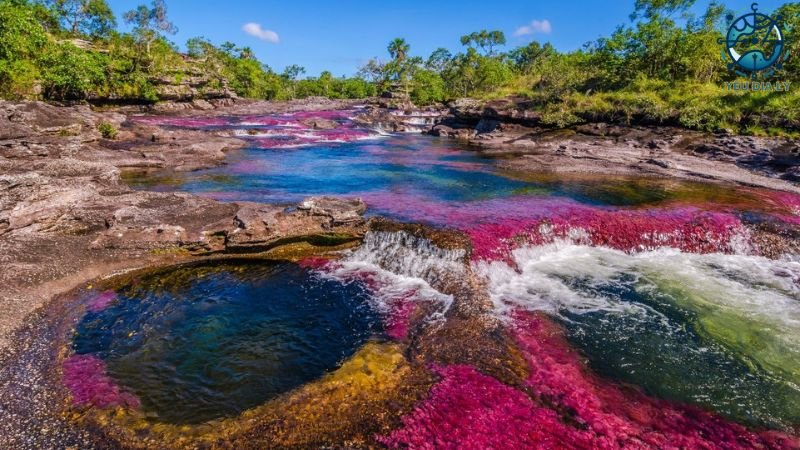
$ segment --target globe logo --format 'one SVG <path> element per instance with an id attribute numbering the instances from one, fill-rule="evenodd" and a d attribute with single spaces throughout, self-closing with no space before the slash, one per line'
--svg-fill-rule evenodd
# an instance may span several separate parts
<path id="1" fill-rule="evenodd" d="M 725 39 L 720 39 L 718 43 L 724 43 L 726 47 L 722 57 L 731 60 L 727 67 L 740 75 L 752 78 L 769 76 L 781 67 L 785 56 L 785 45 L 784 34 L 778 23 L 780 17 L 773 18 L 762 13 L 758 12 L 758 4 L 754 3 L 751 7 L 752 11 L 733 20 L 728 29 Z"/>

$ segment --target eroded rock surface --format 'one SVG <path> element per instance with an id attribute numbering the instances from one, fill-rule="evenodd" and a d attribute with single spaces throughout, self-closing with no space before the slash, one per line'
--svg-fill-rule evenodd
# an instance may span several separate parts
<path id="1" fill-rule="evenodd" d="M 289 210 L 276 206 L 223 203 L 187 194 L 134 191 L 121 181 L 123 171 L 155 169 L 193 170 L 215 166 L 223 162 L 226 151 L 244 146 L 244 141 L 196 130 L 170 129 L 127 121 L 125 115 L 115 112 L 98 112 L 86 107 L 58 107 L 42 103 L 0 102 L 0 253 L 4 267 L 0 279 L 0 348 L 6 346 L 12 330 L 22 323 L 23 318 L 57 293 L 70 289 L 81 282 L 115 270 L 150 264 L 157 260 L 181 260 L 193 255 L 230 251 L 263 251 L 279 243 L 311 236 L 319 243 L 338 242 L 361 232 L 364 202 L 321 198 L 309 199 L 310 208 Z M 121 130 L 115 140 L 104 139 L 97 128 L 103 122 Z M 307 101 L 299 105 L 286 104 L 270 109 L 313 108 Z M 252 114 L 259 104 L 247 103 L 242 107 Z M 328 107 L 330 102 L 320 102 L 321 107 Z"/>

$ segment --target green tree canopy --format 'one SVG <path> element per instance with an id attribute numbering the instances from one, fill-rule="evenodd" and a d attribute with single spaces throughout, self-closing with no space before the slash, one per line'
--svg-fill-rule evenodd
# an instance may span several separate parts
<path id="1" fill-rule="evenodd" d="M 51 0 L 50 3 L 58 18 L 72 35 L 76 36 L 105 37 L 116 27 L 116 19 L 111 9 L 105 0 Z"/>

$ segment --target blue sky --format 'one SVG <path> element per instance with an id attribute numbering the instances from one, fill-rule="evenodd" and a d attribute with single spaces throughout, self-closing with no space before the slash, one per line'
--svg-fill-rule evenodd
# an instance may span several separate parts
<path id="1" fill-rule="evenodd" d="M 553 43 L 560 50 L 578 49 L 586 42 L 611 33 L 619 24 L 626 23 L 635 1 L 559 0 L 544 1 L 528 0 L 404 0 L 391 2 L 384 0 L 285 0 L 280 2 L 247 0 L 214 1 L 204 0 L 167 0 L 169 15 L 180 31 L 170 38 L 182 47 L 190 37 L 203 36 L 218 44 L 227 40 L 252 47 L 259 59 L 279 72 L 287 65 L 295 63 L 306 67 L 308 75 L 316 75 L 323 70 L 330 70 L 335 75 L 352 75 L 368 59 L 376 56 L 386 60 L 386 44 L 395 37 L 405 37 L 411 46 L 412 54 L 426 57 L 437 47 L 445 47 L 454 52 L 461 49 L 459 36 L 481 29 L 498 29 L 505 32 L 511 48 L 536 40 Z M 108 0 L 121 23 L 122 13 L 150 0 Z M 747 12 L 752 1 L 726 0 L 725 5 L 739 12 Z M 784 2 L 779 0 L 759 1 L 762 11 L 770 12 Z M 702 11 L 709 2 L 700 0 L 694 10 Z M 249 23 L 249 35 L 242 28 Z"/>

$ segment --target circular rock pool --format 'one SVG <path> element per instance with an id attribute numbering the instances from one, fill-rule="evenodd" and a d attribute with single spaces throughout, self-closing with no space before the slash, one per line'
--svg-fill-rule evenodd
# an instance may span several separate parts
<path id="1" fill-rule="evenodd" d="M 65 365 L 65 379 L 76 400 L 106 406 L 122 398 L 118 403 L 140 407 L 146 416 L 157 421 L 178 424 L 198 423 L 235 415 L 317 378 L 337 367 L 371 337 L 381 332 L 380 316 L 370 307 L 369 295 L 364 286 L 321 278 L 294 263 L 258 261 L 182 266 L 142 276 L 121 288 L 103 293 L 88 304 L 88 311 L 77 326 L 72 343 L 75 353 Z"/>

